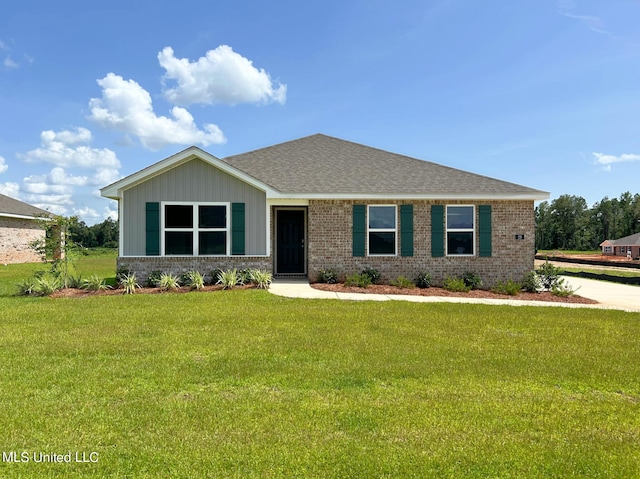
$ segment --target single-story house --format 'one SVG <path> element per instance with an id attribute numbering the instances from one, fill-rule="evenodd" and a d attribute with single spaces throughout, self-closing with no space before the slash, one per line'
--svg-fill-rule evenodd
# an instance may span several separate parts
<path id="1" fill-rule="evenodd" d="M 636 233 L 616 240 L 606 240 L 600 244 L 603 255 L 609 255 L 629 257 L 636 259 L 640 257 L 640 233 Z"/>
<path id="2" fill-rule="evenodd" d="M 369 267 L 378 269 L 385 281 L 402 275 L 411 279 L 422 271 L 428 271 L 435 281 L 470 271 L 479 274 L 487 286 L 510 278 L 518 281 L 534 267 L 534 201 L 550 198 L 546 192 L 319 134 L 253 151 L 221 159 L 193 146 L 101 189 L 102 196 L 118 200 L 120 235 L 118 268 L 135 271 L 142 280 L 152 271 L 180 273 L 194 269 L 206 274 L 218 268 L 261 268 L 279 275 L 304 275 L 314 282 L 320 269 L 332 268 L 341 278 Z"/>
<path id="3" fill-rule="evenodd" d="M 41 209 L 5 195 L 0 194 L 0 264 L 36 262 L 42 259 L 30 245 L 33 241 L 44 239 L 45 231 L 37 220 L 50 213 Z"/>

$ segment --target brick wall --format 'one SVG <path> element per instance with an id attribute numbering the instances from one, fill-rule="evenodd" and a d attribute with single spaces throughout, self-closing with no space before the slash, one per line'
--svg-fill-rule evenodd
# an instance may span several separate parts
<path id="1" fill-rule="evenodd" d="M 4 217 L 0 217 L 0 264 L 15 263 L 37 262 L 41 260 L 40 256 L 32 249 L 28 245 L 37 239 L 44 239 L 45 232 L 36 221 L 25 219 Z"/>
<path id="2" fill-rule="evenodd" d="M 196 270 L 206 276 L 210 275 L 213 270 L 220 269 L 224 270 L 233 268 L 242 269 L 258 269 L 272 271 L 272 261 L 270 257 L 208 257 L 167 257 L 151 256 L 149 257 L 117 257 L 117 266 L 118 270 L 127 270 L 135 272 L 138 282 L 141 284 L 146 281 L 150 273 L 154 271 L 160 271 L 164 273 L 172 273 L 176 275 L 180 275 L 191 270 Z"/>
<path id="3" fill-rule="evenodd" d="M 320 268 L 331 268 L 337 271 L 341 281 L 348 274 L 359 272 L 366 267 L 372 267 L 381 271 L 383 281 L 389 281 L 402 275 L 412 279 L 421 271 L 428 271 L 435 282 L 441 284 L 447 275 L 459 276 L 469 271 L 479 274 L 485 287 L 491 287 L 501 280 L 511 279 L 521 281 L 525 273 L 534 268 L 535 238 L 534 208 L 533 201 L 454 201 L 450 202 L 434 201 L 368 201 L 367 204 L 414 204 L 414 255 L 410 257 L 352 257 L 352 212 L 353 204 L 366 204 L 360 201 L 330 200 L 310 200 L 308 210 L 308 268 L 310 281 L 314 281 Z M 492 257 L 479 257 L 476 231 L 476 257 L 431 257 L 431 204 L 451 205 L 456 204 L 487 204 L 492 206 Z M 524 239 L 516 239 L 515 234 L 524 235 Z M 478 210 L 476 206 L 476 230 L 478 223 Z"/>

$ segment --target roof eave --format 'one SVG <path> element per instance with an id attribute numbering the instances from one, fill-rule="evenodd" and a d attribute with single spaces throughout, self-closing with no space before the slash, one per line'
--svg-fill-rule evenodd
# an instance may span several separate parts
<path id="1" fill-rule="evenodd" d="M 382 194 L 360 193 L 337 193 L 329 194 L 315 193 L 311 194 L 299 193 L 279 193 L 266 196 L 270 199 L 339 199 L 352 200 L 356 199 L 361 200 L 454 200 L 519 201 L 539 201 L 549 199 L 550 194 L 546 192 L 534 192 L 517 194 L 511 193 L 497 194 L 477 193 L 427 194 L 423 193 L 419 194 Z"/>
<path id="2" fill-rule="evenodd" d="M 51 217 L 46 216 L 48 215 L 28 215 L 16 214 L 0 212 L 0 217 L 6 217 L 20 219 L 35 220 L 39 220 L 50 221 Z"/>

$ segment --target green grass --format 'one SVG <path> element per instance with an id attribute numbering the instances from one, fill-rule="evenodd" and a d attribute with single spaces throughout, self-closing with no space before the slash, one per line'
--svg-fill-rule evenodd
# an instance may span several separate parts
<path id="1" fill-rule="evenodd" d="M 569 250 L 555 249 L 553 250 L 539 250 L 535 253 L 538 255 L 549 255 L 551 256 L 557 253 L 560 253 L 566 255 L 601 255 L 603 251 L 599 250 Z"/>
<path id="2" fill-rule="evenodd" d="M 75 299 L 0 297 L 0 451 L 99 453 L 97 464 L 0 463 L 0 477 L 283 477 L 502 477 L 640 477 L 640 315 L 602 310 L 383 302 L 285 299 L 257 290 L 199 293 L 92 297 Z M 0 281 L 15 283 L 29 266 L 8 266 Z"/>
<path id="3" fill-rule="evenodd" d="M 584 272 L 603 275 L 603 274 L 611 276 L 624 277 L 640 277 L 640 270 L 628 269 L 630 270 L 624 270 L 620 269 L 616 270 L 604 269 L 599 269 L 591 268 L 587 267 L 561 267 L 560 269 L 563 271 L 567 271 L 577 273 Z"/>

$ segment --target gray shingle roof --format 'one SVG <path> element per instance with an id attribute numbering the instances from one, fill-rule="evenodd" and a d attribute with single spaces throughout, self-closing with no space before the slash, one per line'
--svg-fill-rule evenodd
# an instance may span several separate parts
<path id="1" fill-rule="evenodd" d="M 32 216 L 50 215 L 47 211 L 41 209 L 5 195 L 0 194 L 0 216 L 6 215 L 25 216 L 31 217 Z"/>
<path id="2" fill-rule="evenodd" d="M 282 192 L 291 194 L 362 195 L 395 195 L 473 196 L 523 196 L 547 198 L 546 192 L 421 160 L 319 134 L 222 159 L 223 161 Z"/>
<path id="3" fill-rule="evenodd" d="M 640 246 L 640 232 L 635 234 L 631 235 L 615 240 L 608 240 L 612 245 L 619 246 Z"/>

